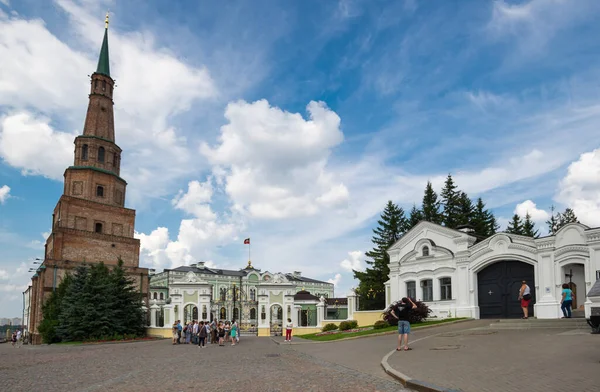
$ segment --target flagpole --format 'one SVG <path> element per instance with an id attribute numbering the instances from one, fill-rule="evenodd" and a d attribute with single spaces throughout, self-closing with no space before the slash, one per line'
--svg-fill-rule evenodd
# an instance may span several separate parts
<path id="1" fill-rule="evenodd" d="M 251 241 L 250 240 L 248 244 L 249 246 L 248 250 L 249 248 L 249 264 L 251 261 L 251 248 L 250 250 L 251 245 Z"/>

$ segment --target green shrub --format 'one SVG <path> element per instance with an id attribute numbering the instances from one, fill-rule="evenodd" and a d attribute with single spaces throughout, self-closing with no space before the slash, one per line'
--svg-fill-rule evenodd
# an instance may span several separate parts
<path id="1" fill-rule="evenodd" d="M 413 300 L 413 301 L 417 307 L 416 309 L 411 309 L 409 312 L 409 319 L 408 321 L 412 324 L 421 323 L 428 317 L 431 312 L 429 308 L 424 302 Z M 397 301 L 389 305 L 383 313 L 383 317 L 390 325 L 394 326 L 398 324 L 398 319 L 397 319 L 391 315 L 391 310 L 401 301 Z"/>
<path id="2" fill-rule="evenodd" d="M 329 323 L 322 327 L 322 332 L 324 332 L 333 331 L 338 329 L 338 327 L 336 324 L 332 323 Z"/>
<path id="3" fill-rule="evenodd" d="M 389 327 L 390 325 L 387 321 L 383 320 L 378 320 L 380 321 L 376 321 L 373 327 L 375 329 L 381 329 Z"/>
<path id="4" fill-rule="evenodd" d="M 339 329 L 343 331 L 353 329 L 358 328 L 358 322 L 355 320 L 349 320 L 347 321 L 342 321 L 339 326 Z"/>

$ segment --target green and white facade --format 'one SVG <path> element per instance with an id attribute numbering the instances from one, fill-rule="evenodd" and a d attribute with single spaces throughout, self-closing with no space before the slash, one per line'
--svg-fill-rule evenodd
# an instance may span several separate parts
<path id="1" fill-rule="evenodd" d="M 256 269 L 249 263 L 246 268 L 238 270 L 229 270 L 210 268 L 201 262 L 168 270 L 150 276 L 150 329 L 169 329 L 175 320 L 179 320 L 183 323 L 192 320 L 237 320 L 243 333 L 266 335 L 279 333 L 287 318 L 291 318 L 295 327 L 311 327 L 319 325 L 325 317 L 328 300 L 334 298 L 334 284 L 305 277 L 298 271 L 290 273 L 273 273 Z M 343 304 L 335 304 L 340 308 L 346 308 Z M 336 313 L 346 314 L 345 310 Z"/>

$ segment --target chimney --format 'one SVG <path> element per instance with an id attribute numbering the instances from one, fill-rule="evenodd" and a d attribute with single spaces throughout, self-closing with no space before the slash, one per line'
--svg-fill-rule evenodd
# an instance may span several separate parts
<path id="1" fill-rule="evenodd" d="M 293 274 L 294 277 L 301 277 L 301 271 L 294 271 Z"/>
<path id="2" fill-rule="evenodd" d="M 196 268 L 200 269 L 204 269 L 205 267 L 205 262 L 199 262 L 196 264 Z"/>
<path id="3" fill-rule="evenodd" d="M 190 267 L 195 268 L 197 268 L 197 264 L 196 263 L 192 263 L 191 265 L 190 263 Z"/>

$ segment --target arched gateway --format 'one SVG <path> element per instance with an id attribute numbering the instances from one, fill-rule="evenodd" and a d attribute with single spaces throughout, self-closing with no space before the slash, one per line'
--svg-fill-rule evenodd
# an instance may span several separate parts
<path id="1" fill-rule="evenodd" d="M 535 303 L 534 276 L 534 266 L 520 261 L 507 260 L 505 261 L 499 261 L 490 265 L 479 271 L 477 275 L 478 287 L 478 302 L 480 318 L 518 318 L 524 316 L 518 298 L 518 294 L 523 281 L 526 281 L 532 290 L 532 299 L 531 304 Z M 530 305 L 529 315 L 533 316 L 533 307 Z"/>

